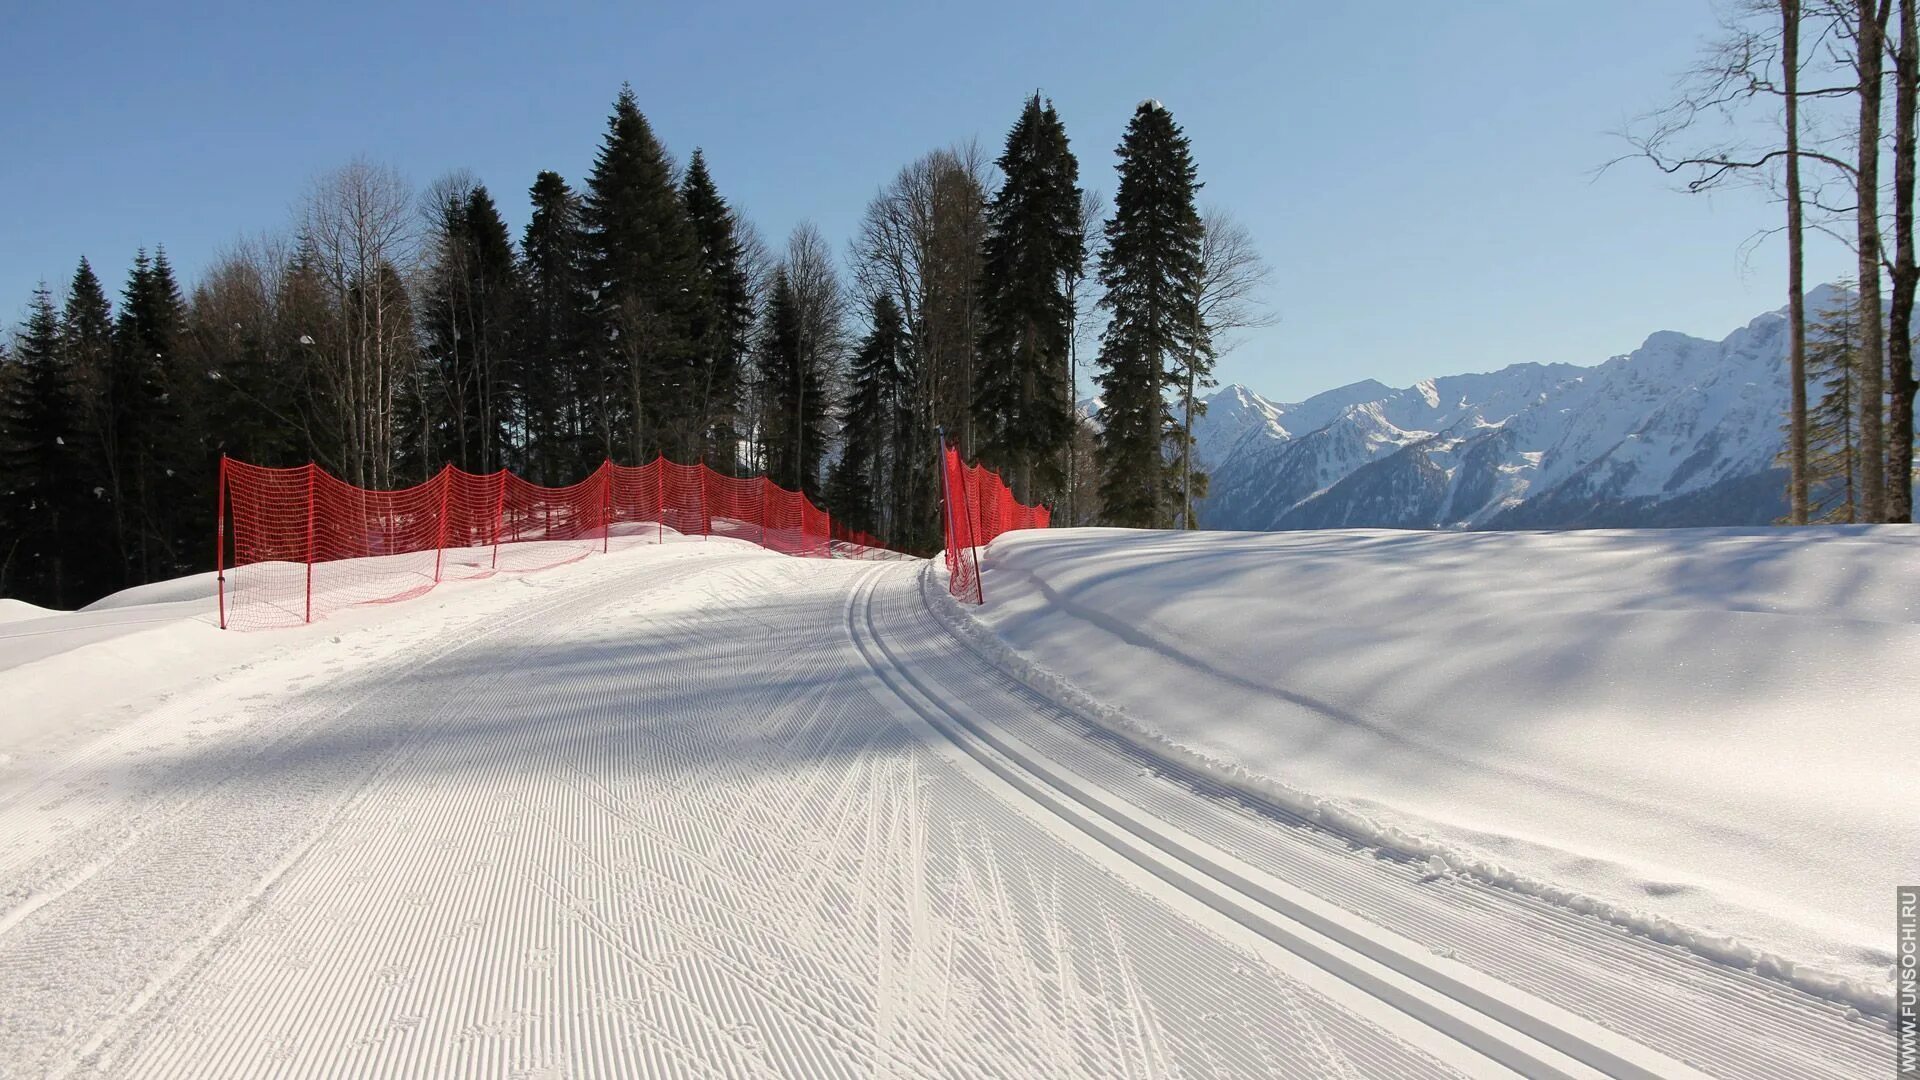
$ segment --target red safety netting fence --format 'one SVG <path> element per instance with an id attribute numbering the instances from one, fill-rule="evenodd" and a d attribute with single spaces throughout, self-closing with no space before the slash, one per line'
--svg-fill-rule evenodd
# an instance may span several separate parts
<path id="1" fill-rule="evenodd" d="M 1050 527 L 1051 510 L 1043 505 L 1028 506 L 1017 501 L 1007 484 L 994 472 L 981 465 L 964 466 L 957 450 L 943 446 L 943 488 L 945 493 L 944 540 L 950 593 L 961 601 L 979 604 L 984 602 L 979 551 L 1003 533 L 1017 529 Z"/>
<path id="2" fill-rule="evenodd" d="M 605 464 L 572 486 L 544 488 L 504 470 L 480 476 L 447 466 L 423 484 L 392 491 L 370 491 L 339 480 L 313 464 L 292 468 L 264 468 L 224 457 L 221 464 L 216 566 L 221 627 L 252 627 L 299 624 L 348 605 L 393 602 L 422 594 L 441 582 L 559 566 L 629 540 L 660 542 L 673 537 L 730 536 L 800 557 L 901 558 L 873 537 L 835 522 L 801 493 L 784 490 L 764 477 L 729 477 L 703 465 L 681 465 L 658 458 L 640 467 Z"/>

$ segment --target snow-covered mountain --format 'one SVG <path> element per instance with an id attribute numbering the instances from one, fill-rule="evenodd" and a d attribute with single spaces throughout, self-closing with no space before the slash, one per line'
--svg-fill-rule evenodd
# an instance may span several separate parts
<path id="1" fill-rule="evenodd" d="M 1235 384 L 1214 393 L 1197 428 L 1198 456 L 1213 476 L 1199 519 L 1208 528 L 1260 530 L 1333 527 L 1494 528 L 1766 524 L 1784 514 L 1784 471 L 1775 467 L 1787 405 L 1785 310 L 1763 314 L 1718 343 L 1673 332 L 1655 333 L 1636 351 L 1593 367 L 1523 363 L 1489 373 L 1441 377 L 1396 390 L 1369 379 L 1294 403 L 1276 403 Z M 1825 285 L 1809 295 L 1808 311 L 1823 311 L 1844 294 Z"/>

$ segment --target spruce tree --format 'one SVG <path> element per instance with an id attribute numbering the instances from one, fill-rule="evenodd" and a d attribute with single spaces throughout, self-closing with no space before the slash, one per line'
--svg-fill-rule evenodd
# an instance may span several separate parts
<path id="1" fill-rule="evenodd" d="M 690 226 L 698 256 L 699 288 L 690 328 L 693 364 L 689 374 L 696 400 L 695 412 L 702 459 L 726 471 L 733 467 L 739 441 L 738 422 L 742 382 L 753 321 L 752 292 L 744 250 L 739 237 L 735 215 L 714 185 L 701 150 L 694 150 L 680 192 L 683 209 Z"/>
<path id="2" fill-rule="evenodd" d="M 1821 390 L 1806 419 L 1809 523 L 1851 523 L 1860 521 L 1863 459 L 1859 445 L 1859 411 L 1861 404 L 1856 368 L 1859 361 L 1860 315 L 1856 294 L 1849 292 L 1843 302 L 1818 314 L 1818 322 L 1810 328 L 1805 355 L 1806 372 L 1810 385 Z"/>
<path id="3" fill-rule="evenodd" d="M 96 597 L 132 583 L 126 577 L 127 555 L 131 545 L 119 474 L 118 403 L 126 392 L 115 387 L 119 353 L 114 344 L 114 316 L 105 289 L 84 256 L 72 276 L 61 323 L 62 351 L 76 387 L 84 433 L 79 478 L 90 501 L 78 509 L 84 520 L 70 531 L 75 543 L 70 574 L 78 596 Z"/>
<path id="4" fill-rule="evenodd" d="M 860 343 L 853 357 L 843 423 L 842 455 L 834 471 L 828 497 L 835 514 L 853 528 L 877 534 L 888 533 L 899 516 L 897 503 L 907 481 L 895 467 L 904 463 L 904 425 L 910 422 L 912 407 L 907 359 L 909 345 L 900 307 L 891 295 L 882 293 L 872 303 L 870 332 Z"/>
<path id="5" fill-rule="evenodd" d="M 593 422 L 607 413 L 589 326 L 591 297 L 587 289 L 587 250 L 579 200 L 559 173 L 542 171 L 529 191 L 533 211 L 521 244 L 524 298 L 519 335 L 521 381 L 526 400 L 530 468 L 541 482 L 552 486 L 586 474 L 605 457 L 606 438 L 596 435 Z"/>
<path id="6" fill-rule="evenodd" d="M 10 540 L 0 555 L 9 568 L 0 578 L 8 583 L 8 593 L 39 604 L 68 608 L 80 599 L 69 573 L 69 543 L 84 511 L 86 497 L 81 476 L 82 426 L 73 378 L 62 351 L 59 317 L 49 291 L 43 282 L 31 300 L 28 318 L 19 335 L 11 373 L 0 392 L 0 498 L 7 504 L 0 517 L 7 521 Z"/>
<path id="7" fill-rule="evenodd" d="M 1073 425 L 1068 353 L 1074 315 L 1067 287 L 1085 262 L 1084 238 L 1079 221 L 1081 198 L 1077 164 L 1056 111 L 1036 93 L 1026 104 L 996 165 L 1006 179 L 988 207 L 981 300 L 980 354 L 973 387 L 974 440 L 979 458 L 1008 477 L 1018 498 L 1030 502 L 1056 495 L 1064 484 L 1065 453 Z"/>
<path id="8" fill-rule="evenodd" d="M 603 365 L 612 415 L 602 424 L 610 436 L 607 451 L 638 461 L 663 448 L 684 461 L 698 435 L 689 358 L 692 351 L 691 314 L 697 295 L 696 257 L 690 230 L 673 181 L 673 164 L 639 109 L 630 86 L 622 87 L 587 184 L 584 213 L 590 244 Z"/>
<path id="9" fill-rule="evenodd" d="M 174 575 L 188 567 L 187 522 L 197 507 L 191 505 L 202 463 L 200 432 L 192 422 L 192 396 L 197 387 L 190 387 L 179 368 L 179 347 L 184 325 L 185 303 L 163 250 L 150 259 L 143 250 L 136 255 L 115 328 L 113 373 L 121 497 L 131 530 L 129 580 L 138 583 Z"/>
<path id="10" fill-rule="evenodd" d="M 189 372 L 204 373 L 204 429 L 210 439 L 207 475 L 211 476 L 221 452 L 258 465 L 280 466 L 306 460 L 297 408 L 297 368 L 275 349 L 275 299 L 266 263 L 250 254 L 237 253 L 218 260 L 195 289 L 189 307 L 185 345 Z"/>
<path id="11" fill-rule="evenodd" d="M 1181 437 L 1166 397 L 1183 362 L 1200 344 L 1192 315 L 1199 301 L 1201 225 L 1194 198 L 1199 186 L 1187 139 L 1164 107 L 1151 100 L 1138 107 L 1119 146 L 1119 186 L 1099 265 L 1105 293 L 1100 303 L 1110 314 L 1097 362 L 1103 401 L 1100 446 L 1104 521 L 1114 525 L 1149 528 L 1166 527 L 1172 522 L 1177 495 L 1167 451 Z"/>
<path id="12" fill-rule="evenodd" d="M 420 422 L 442 429 L 440 452 L 460 468 L 487 474 L 503 467 L 524 465 L 518 451 L 517 372 L 513 370 L 515 324 L 519 298 L 518 271 L 506 226 L 484 185 L 451 195 L 440 211 L 438 249 L 422 311 L 427 359 L 432 363 L 437 387 Z M 445 417 L 443 424 L 432 421 L 436 415 Z"/>
<path id="13" fill-rule="evenodd" d="M 764 318 L 760 347 L 760 365 L 767 415 L 763 437 L 767 475 L 778 485 L 812 495 L 818 494 L 820 469 L 826 446 L 826 401 L 820 373 L 808 361 L 800 303 L 784 266 L 776 270 Z"/>

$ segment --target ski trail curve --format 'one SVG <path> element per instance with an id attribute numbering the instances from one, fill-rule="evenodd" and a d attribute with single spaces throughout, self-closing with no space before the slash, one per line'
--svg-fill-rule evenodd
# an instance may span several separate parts
<path id="1" fill-rule="evenodd" d="M 1323 975 L 1093 843 L 902 708 L 847 631 L 855 600 L 913 589 L 915 567 L 743 555 L 657 563 L 612 559 L 564 599 L 419 665 L 401 664 L 257 759 L 209 739 L 203 793 L 108 853 L 102 866 L 0 932 L 0 966 L 32 975 L 25 986 L 0 985 L 0 1073 L 160 1077 L 534 1074 L 718 1076 L 1498 1076 L 1507 1070 Z M 123 956 L 143 957 L 140 978 L 111 983 Z"/>

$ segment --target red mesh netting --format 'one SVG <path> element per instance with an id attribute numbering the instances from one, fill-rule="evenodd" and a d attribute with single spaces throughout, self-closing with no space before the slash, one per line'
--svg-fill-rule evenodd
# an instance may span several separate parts
<path id="1" fill-rule="evenodd" d="M 1029 506 L 1016 501 L 1010 489 L 997 474 L 981 465 L 964 466 L 956 449 L 943 448 L 943 480 L 945 493 L 944 540 L 950 594 L 966 603 L 984 603 L 979 551 L 1001 534 L 1017 529 L 1050 527 L 1051 511 L 1046 506 Z"/>
<path id="2" fill-rule="evenodd" d="M 224 458 L 221 466 L 218 571 L 221 626 L 262 627 L 307 622 L 346 605 L 395 601 L 424 593 L 440 581 L 548 568 L 608 550 L 615 541 L 660 542 L 682 537 L 730 536 L 797 556 L 854 558 L 897 557 L 871 536 L 847 530 L 800 493 L 787 491 L 763 477 L 734 478 L 700 465 L 680 465 L 660 459 L 635 467 L 606 463 L 580 482 L 559 488 L 536 485 L 506 471 L 480 476 L 447 466 L 425 483 L 389 493 L 356 488 L 312 465 L 274 470 Z"/>

